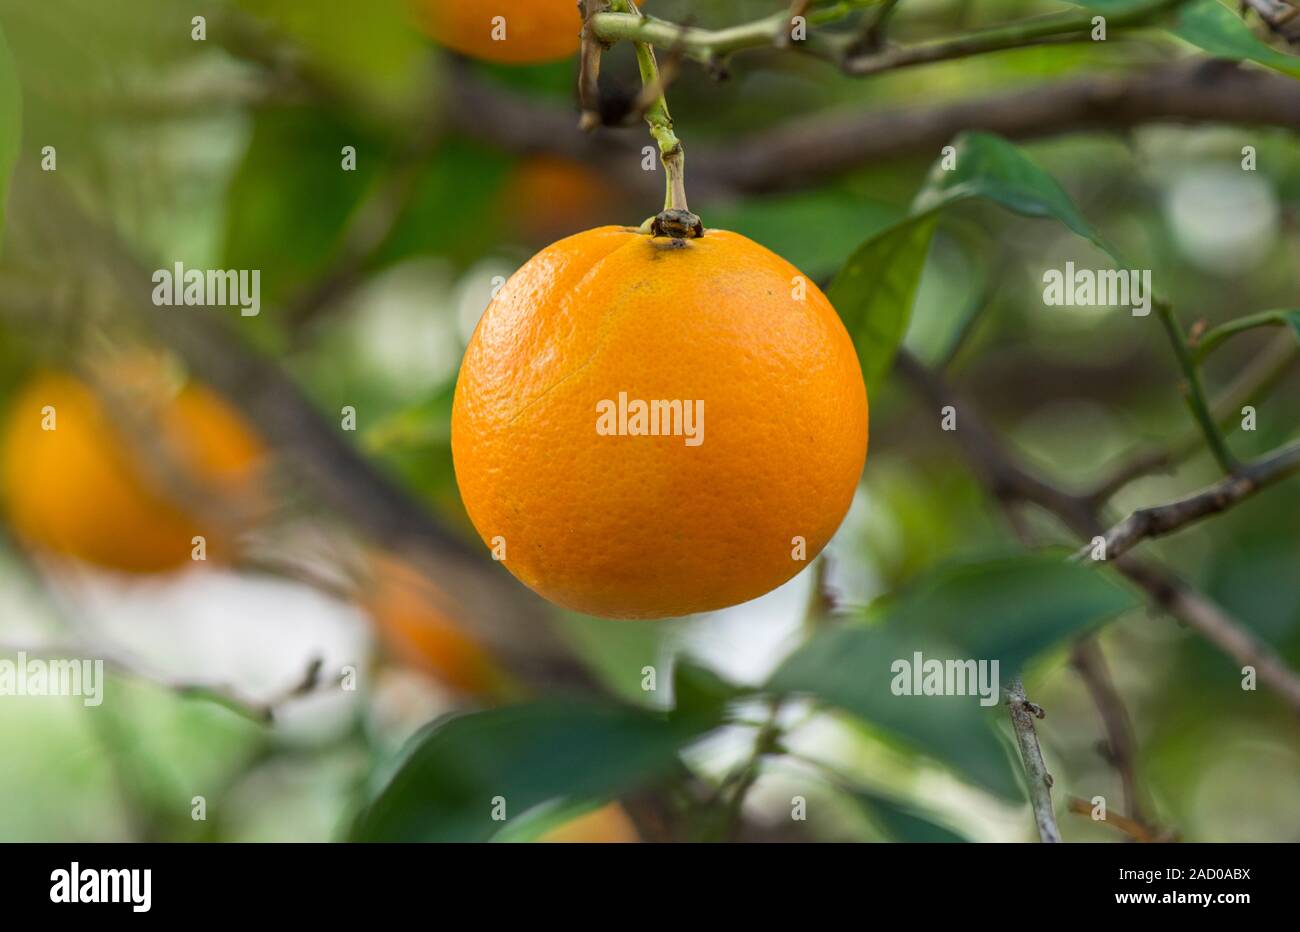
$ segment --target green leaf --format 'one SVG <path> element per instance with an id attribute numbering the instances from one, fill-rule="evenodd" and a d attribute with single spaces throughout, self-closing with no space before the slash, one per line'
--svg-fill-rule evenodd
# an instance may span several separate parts
<path id="1" fill-rule="evenodd" d="M 826 292 L 856 344 L 869 397 L 888 372 L 906 333 L 939 211 L 972 198 L 984 198 L 1025 216 L 1056 219 L 1074 232 L 1092 242 L 1123 266 L 1117 252 L 1087 221 L 1055 180 L 1012 143 L 990 133 L 970 132 L 957 137 L 952 170 L 945 169 L 945 158 L 935 163 L 928 180 L 917 195 L 908 217 L 870 237 L 851 255 Z"/>
<path id="2" fill-rule="evenodd" d="M 492 817 L 493 798 L 504 797 L 508 819 L 520 816 L 545 803 L 601 802 L 672 769 L 682 748 L 717 723 L 700 718 L 662 715 L 619 705 L 550 700 L 452 717 L 436 722 L 413 738 L 397 771 L 372 804 L 357 819 L 350 836 L 357 841 L 486 841 L 504 827 Z"/>
<path id="3" fill-rule="evenodd" d="M 1002 743 L 991 728 L 1000 719 L 1001 689 L 1030 659 L 1138 603 L 1134 594 L 1091 567 L 1070 562 L 1057 553 L 1038 553 L 943 567 L 932 573 L 894 599 L 877 604 L 869 613 L 871 621 L 846 625 L 815 638 L 790 657 L 774 675 L 770 689 L 811 694 L 852 713 L 918 751 L 948 765 L 978 785 L 1006 798 L 1022 798 Z M 922 661 L 970 660 L 988 663 L 985 695 L 895 695 L 896 662 L 904 661 L 915 671 L 918 652 Z M 998 663 L 994 680 L 992 662 Z"/>
<path id="4" fill-rule="evenodd" d="M 896 841 L 922 843 L 966 843 L 968 839 L 951 829 L 935 821 L 927 814 L 911 806 L 864 789 L 854 788 L 850 793 L 877 825 Z"/>
<path id="5" fill-rule="evenodd" d="M 971 132 L 960 135 L 955 144 L 955 167 L 945 171 L 943 158 L 932 168 L 930 179 L 914 201 L 913 213 L 936 210 L 969 198 L 985 198 L 1024 216 L 1055 219 L 1080 236 L 1091 241 L 1122 265 L 1115 251 L 1100 234 L 1089 224 L 1057 182 L 1017 146 L 996 135 L 982 132 Z"/>
<path id="6" fill-rule="evenodd" d="M 1167 28 L 1180 38 L 1220 58 L 1253 61 L 1294 77 L 1300 77 L 1300 58 L 1280 52 L 1258 39 L 1243 20 L 1231 10 L 1216 0 L 1193 0 L 1175 10 Z M 1148 0 L 1072 0 L 1082 6 L 1110 16 L 1134 11 L 1150 4 Z"/>
<path id="7" fill-rule="evenodd" d="M 1138 605 L 1136 594 L 1092 566 L 1069 561 L 1058 552 L 1044 552 L 940 567 L 911 588 L 887 611 L 887 624 L 895 631 L 938 638 L 960 651 L 959 657 L 998 661 L 1003 683 L 1018 675 L 1027 661 L 1098 624 Z"/>
<path id="8" fill-rule="evenodd" d="M 1012 768 L 1006 747 L 992 728 L 996 709 L 982 708 L 973 696 L 896 696 L 890 686 L 895 675 L 890 666 L 898 659 L 911 659 L 918 646 L 917 640 L 879 627 L 848 625 L 821 634 L 795 652 L 778 668 L 768 685 L 772 691 L 811 695 L 851 713 L 901 744 L 947 765 L 972 782 L 1003 798 L 1020 801 L 1024 796 Z M 930 640 L 926 649 L 934 657 L 955 657 L 960 655 Z"/>
<path id="9" fill-rule="evenodd" d="M 907 219 L 870 238 L 852 254 L 830 286 L 828 296 L 840 315 L 857 348 L 869 397 L 888 372 L 898 348 L 906 333 L 916 292 L 934 231 L 936 218 L 933 211 Z"/>
<path id="10" fill-rule="evenodd" d="M 19 153 L 22 125 L 21 93 L 13 60 L 2 26 L 0 29 L 0 230 L 2 230 L 10 177 Z"/>

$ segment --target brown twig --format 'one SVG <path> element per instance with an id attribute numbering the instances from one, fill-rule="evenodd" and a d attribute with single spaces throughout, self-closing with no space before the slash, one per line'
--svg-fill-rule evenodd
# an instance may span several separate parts
<path id="1" fill-rule="evenodd" d="M 602 53 L 605 47 L 595 34 L 590 23 L 590 16 L 608 9 L 608 0 L 579 0 L 578 6 L 583 23 L 579 62 L 578 93 L 581 112 L 578 128 L 588 133 L 600 125 L 599 79 Z"/>
<path id="2" fill-rule="evenodd" d="M 1076 641 L 1071 653 L 1071 663 L 1082 679 L 1099 714 L 1106 734 L 1104 749 L 1106 760 L 1119 774 L 1123 788 L 1125 806 L 1137 822 L 1146 824 L 1148 820 L 1137 774 L 1137 745 L 1129 715 L 1122 699 L 1115 687 L 1096 636 L 1088 635 Z"/>
<path id="3" fill-rule="evenodd" d="M 1134 840 L 1147 843 L 1168 840 L 1165 835 L 1154 832 L 1141 821 L 1108 809 L 1105 818 L 1096 821 L 1112 826 Z M 1089 802 L 1077 797 L 1070 797 L 1067 802 L 1068 811 L 1092 818 L 1092 807 Z"/>
<path id="4" fill-rule="evenodd" d="M 1167 504 L 1138 510 L 1103 534 L 1105 542 L 1105 559 L 1117 559 L 1144 540 L 1168 535 L 1210 516 L 1220 513 L 1251 497 L 1259 491 L 1300 471 L 1300 440 L 1278 449 L 1271 454 L 1239 468 L 1236 473 L 1197 493 Z M 1089 544 L 1076 553 L 1076 559 L 1085 559 L 1093 547 Z"/>
<path id="5" fill-rule="evenodd" d="M 1043 843 L 1059 843 L 1061 839 L 1052 804 L 1051 791 L 1054 781 L 1044 761 L 1034 725 L 1034 718 L 1042 719 L 1046 715 L 1040 707 L 1028 701 L 1019 677 L 1013 680 L 1009 689 L 1007 701 L 1011 721 L 1025 769 L 1028 794 L 1040 838 Z"/>

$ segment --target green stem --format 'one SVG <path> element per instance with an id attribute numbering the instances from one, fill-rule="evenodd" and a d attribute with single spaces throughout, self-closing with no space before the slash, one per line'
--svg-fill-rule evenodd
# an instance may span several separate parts
<path id="1" fill-rule="evenodd" d="M 810 36 L 798 45 L 802 50 L 839 62 L 847 73 L 860 76 L 875 74 L 899 68 L 1051 42 L 1089 42 L 1096 10 L 1051 14 L 918 44 L 862 52 L 860 36 Z M 594 15 L 591 22 L 597 36 L 606 42 L 631 41 L 678 48 L 687 56 L 707 63 L 738 51 L 773 46 L 777 31 L 788 26 L 788 13 L 781 12 L 751 22 L 716 30 L 687 27 L 651 17 L 630 15 L 630 9 Z M 1188 0 L 1155 0 L 1148 4 L 1106 17 L 1107 29 L 1144 27 Z M 865 7 L 881 5 L 888 11 L 890 0 L 843 0 L 809 11 L 805 17 L 810 27 L 838 21 Z"/>
<path id="2" fill-rule="evenodd" d="M 1211 329 L 1202 335 L 1195 346 L 1194 357 L 1197 362 L 1201 361 L 1218 345 L 1231 336 L 1244 331 L 1266 326 L 1284 326 L 1289 325 L 1295 328 L 1297 337 L 1300 338 L 1300 311 L 1291 309 L 1264 311 L 1244 316 Z"/>
<path id="3" fill-rule="evenodd" d="M 634 40 L 634 46 L 644 92 L 653 95 L 644 112 L 651 136 L 657 143 L 666 178 L 665 210 L 689 211 L 684 185 L 684 149 L 674 130 L 663 89 L 661 77 L 652 45 L 648 41 Z M 592 18 L 592 26 L 599 38 L 609 40 L 600 30 L 597 21 L 604 17 L 619 16 L 639 22 L 643 19 L 630 0 L 611 0 L 611 8 L 619 12 L 598 14 Z"/>
<path id="4" fill-rule="evenodd" d="M 1193 358 L 1182 330 L 1171 306 L 1162 300 L 1153 302 L 1173 348 L 1183 373 L 1186 400 L 1216 460 L 1225 473 L 1231 474 L 1236 471 L 1238 464 L 1228 448 L 1225 440 L 1209 408 L 1197 364 Z"/>
<path id="5" fill-rule="evenodd" d="M 788 13 L 784 11 L 746 23 L 715 30 L 683 26 L 657 18 L 634 14 L 626 8 L 629 2 L 610 1 L 614 12 L 596 14 L 591 21 L 592 27 L 599 38 L 607 42 L 620 41 L 642 42 L 663 47 L 678 47 L 689 57 L 706 62 L 743 50 L 773 45 L 777 32 L 788 27 Z M 809 27 L 835 22 L 862 8 L 875 5 L 881 0 L 842 0 L 808 11 L 804 16 Z"/>

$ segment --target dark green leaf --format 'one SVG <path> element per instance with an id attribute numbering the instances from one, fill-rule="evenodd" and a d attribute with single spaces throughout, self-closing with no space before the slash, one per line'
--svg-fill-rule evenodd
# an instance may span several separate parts
<path id="1" fill-rule="evenodd" d="M 721 719 L 728 703 L 747 694 L 747 690 L 729 682 L 714 671 L 684 657 L 676 662 L 673 680 L 675 714 L 698 718 Z"/>
<path id="2" fill-rule="evenodd" d="M 937 637 L 960 651 L 960 657 L 998 661 L 1003 682 L 1018 674 L 1028 660 L 1097 624 L 1137 605 L 1136 595 L 1092 566 L 1068 561 L 1060 553 L 1047 552 L 949 566 L 933 571 L 896 601 L 888 611 L 888 625 L 895 631 Z"/>
<path id="3" fill-rule="evenodd" d="M 485 841 L 497 834 L 503 823 L 491 819 L 494 797 L 504 797 L 507 818 L 517 817 L 546 802 L 602 801 L 671 770 L 681 748 L 716 723 L 682 716 L 672 718 L 625 706 L 551 700 L 447 718 L 431 725 L 413 739 L 399 768 L 375 801 L 357 818 L 351 838 L 361 841 Z"/>
<path id="4" fill-rule="evenodd" d="M 925 754 L 947 764 L 977 784 L 1008 798 L 1021 797 L 1002 744 L 992 730 L 1001 702 L 1001 690 L 1028 660 L 1136 604 L 1136 596 L 1092 567 L 1068 562 L 1055 552 L 1017 556 L 940 568 L 894 599 L 872 608 L 873 623 L 852 624 L 823 634 L 800 649 L 777 671 L 770 686 L 775 690 L 808 693 L 841 707 Z M 897 695 L 895 662 L 906 661 L 909 671 L 928 661 L 973 660 L 987 677 L 968 686 L 969 695 Z"/>
<path id="5" fill-rule="evenodd" d="M 856 346 L 870 396 L 888 372 L 899 345 L 906 333 L 916 292 L 934 231 L 936 216 L 932 211 L 905 220 L 868 239 L 850 257 L 829 288 L 828 297 L 841 316 Z"/>
<path id="6" fill-rule="evenodd" d="M 868 814 L 892 839 L 903 842 L 934 843 L 963 843 L 969 840 L 951 829 L 933 820 L 930 816 L 911 806 L 867 790 L 854 788 L 851 793 Z"/>
<path id="7" fill-rule="evenodd" d="M 982 708 L 975 696 L 897 696 L 890 687 L 895 675 L 890 666 L 898 659 L 911 660 L 915 650 L 919 649 L 917 640 L 879 627 L 848 625 L 825 632 L 802 647 L 782 664 L 768 685 L 774 691 L 812 695 L 849 712 L 912 749 L 948 765 L 972 782 L 1004 798 L 1018 800 L 1024 796 L 1013 772 L 1005 746 L 992 727 L 996 709 Z M 931 639 L 926 646 L 927 655 L 940 658 L 961 656 Z"/>

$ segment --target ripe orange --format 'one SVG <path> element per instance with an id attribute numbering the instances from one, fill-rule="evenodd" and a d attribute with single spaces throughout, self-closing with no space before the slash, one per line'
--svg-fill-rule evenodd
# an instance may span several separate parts
<path id="1" fill-rule="evenodd" d="M 361 603 L 375 623 L 386 644 L 404 662 L 425 670 L 460 692 L 481 697 L 497 692 L 503 684 L 503 678 L 484 649 L 456 624 L 454 607 L 428 578 L 406 562 L 388 555 L 377 555 L 371 559 L 372 578 Z"/>
<path id="2" fill-rule="evenodd" d="M 208 560 L 226 555 L 254 497 L 252 480 L 264 448 L 228 404 L 206 388 L 191 383 L 174 394 L 164 392 L 156 371 L 138 367 L 120 372 L 114 386 L 113 409 L 84 382 L 66 373 L 46 372 L 34 377 L 15 397 L 7 415 L 0 454 L 0 488 L 12 527 L 26 541 L 51 552 L 126 572 L 158 572 L 191 562 L 192 537 L 205 536 Z M 43 429 L 48 407 L 53 413 L 54 430 Z"/>
<path id="3" fill-rule="evenodd" d="M 582 24 L 575 0 L 495 0 L 491 4 L 478 0 L 416 0 L 418 21 L 422 29 L 442 45 L 468 56 L 494 62 L 510 64 L 528 64 L 562 59 L 575 53 L 579 47 Z"/>
<path id="4" fill-rule="evenodd" d="M 537 842 L 556 843 L 637 843 L 641 839 L 635 827 L 622 807 L 616 803 L 610 803 L 605 806 L 585 814 L 551 830 L 538 838 Z"/>
<path id="5" fill-rule="evenodd" d="M 855 348 L 833 307 L 818 288 L 784 260 L 739 234 L 713 229 L 696 239 L 653 238 L 630 228 L 604 227 L 571 236 L 544 249 L 512 276 L 487 308 L 468 346 L 456 386 L 452 423 L 453 459 L 462 498 L 479 535 L 492 547 L 504 539 L 505 565 L 520 580 L 555 603 L 589 614 L 629 618 L 676 616 L 715 609 L 760 596 L 795 575 L 830 539 L 850 505 L 867 452 L 868 404 Z M 651 401 L 678 401 L 680 415 L 659 408 L 660 436 L 635 434 L 654 425 L 632 409 Z M 686 413 L 701 410 L 706 414 L 695 446 Z"/>

